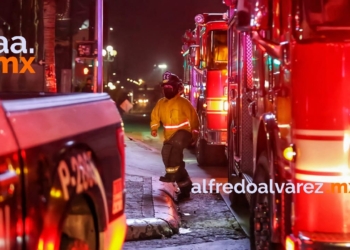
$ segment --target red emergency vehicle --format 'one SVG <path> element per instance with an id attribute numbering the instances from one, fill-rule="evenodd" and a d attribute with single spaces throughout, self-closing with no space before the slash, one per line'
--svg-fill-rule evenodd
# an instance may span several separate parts
<path id="1" fill-rule="evenodd" d="M 349 170 L 350 122 L 350 1 L 334 0 L 224 0 L 229 7 L 229 59 L 228 68 L 230 91 L 228 100 L 230 104 L 229 113 L 230 120 L 228 145 L 230 177 L 231 182 L 245 180 L 246 184 L 266 184 L 280 187 L 284 184 L 295 188 L 294 192 L 285 188 L 282 192 L 275 192 L 246 194 L 251 206 L 251 249 L 273 249 L 277 246 L 282 246 L 289 250 L 296 249 L 342 249 L 350 246 L 350 199 L 347 184 L 350 180 Z"/>
<path id="2" fill-rule="evenodd" d="M 122 249 L 126 231 L 124 182 L 125 178 L 124 136 L 122 119 L 114 103 L 107 94 L 99 93 L 64 93 L 42 93 L 46 87 L 44 83 L 44 69 L 53 77 L 53 67 L 43 61 L 44 44 L 42 37 L 49 37 L 55 43 L 55 29 L 44 29 L 42 14 L 45 8 L 52 12 L 53 7 L 24 0 L 19 4 L 4 0 L 1 4 L 1 15 L 10 13 L 5 20 L 1 16 L 0 37 L 1 44 L 0 101 L 0 250 L 71 250 L 75 249 L 106 250 Z M 60 47 L 60 52 L 56 52 L 57 57 L 56 64 L 58 72 L 63 72 L 61 65 L 65 65 L 64 76 L 59 85 L 62 92 L 70 90 L 71 80 L 68 64 L 72 61 L 61 44 L 70 44 L 68 35 L 73 34 L 89 15 L 90 6 L 98 27 L 95 27 L 98 51 L 102 52 L 103 40 L 103 0 L 84 1 L 83 7 L 77 9 L 67 1 L 64 5 L 65 15 L 58 13 L 56 34 L 62 34 L 56 38 L 56 48 Z M 95 64 L 98 92 L 102 92 L 103 76 L 103 57 L 101 53 L 93 57 L 93 46 L 83 52 L 87 59 L 97 59 L 99 67 Z M 83 15 L 73 18 L 64 16 L 73 9 Z M 50 59 L 54 58 L 55 44 L 52 45 Z M 26 71 L 18 72 L 17 68 Z M 22 43 L 17 42 L 19 36 Z"/>
<path id="3" fill-rule="evenodd" d="M 67 249 L 121 249 L 123 244 L 126 232 L 124 182 L 125 169 L 124 136 L 121 118 L 113 102 L 107 94 L 74 94 L 53 96 L 16 94 L 0 94 L 0 139 L 1 143 L 0 156 L 0 249 L 8 250 L 25 249 L 50 250 Z"/>
<path id="4" fill-rule="evenodd" d="M 184 61 L 184 81 L 185 85 L 184 94 L 190 101 L 197 111 L 201 122 L 200 131 L 200 137 L 197 143 L 196 150 L 196 154 L 199 165 L 217 165 L 226 163 L 225 147 L 227 132 L 226 128 L 228 103 L 227 101 L 227 25 L 222 14 L 210 13 L 205 13 L 195 16 L 196 27 L 193 31 L 188 30 L 183 37 L 184 44 L 182 50 Z"/>

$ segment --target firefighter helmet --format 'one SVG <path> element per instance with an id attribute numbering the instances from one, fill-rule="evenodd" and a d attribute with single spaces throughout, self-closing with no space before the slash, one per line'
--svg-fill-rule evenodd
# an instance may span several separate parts
<path id="1" fill-rule="evenodd" d="M 178 76 L 168 71 L 166 71 L 163 75 L 163 79 L 162 83 L 164 83 L 161 85 L 170 84 L 174 84 L 181 83 L 182 81 Z"/>
<path id="2" fill-rule="evenodd" d="M 163 75 L 162 87 L 164 87 L 164 85 L 170 85 L 174 88 L 180 88 L 183 86 L 182 79 L 181 79 L 176 75 L 168 71 L 166 71 Z"/>
<path id="3" fill-rule="evenodd" d="M 168 99 L 170 99 L 172 98 L 179 93 L 182 93 L 184 88 L 183 85 L 182 80 L 176 75 L 168 71 L 166 71 L 163 75 L 163 80 L 161 85 L 162 87 L 167 89 L 167 91 L 172 92 L 172 94 L 168 93 L 168 95 L 165 95 L 169 97 Z M 171 87 L 172 90 L 168 89 L 168 87 Z"/>

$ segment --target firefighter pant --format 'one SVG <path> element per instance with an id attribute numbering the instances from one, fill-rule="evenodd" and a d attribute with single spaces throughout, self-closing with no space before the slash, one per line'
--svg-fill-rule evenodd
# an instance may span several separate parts
<path id="1" fill-rule="evenodd" d="M 167 176 L 173 176 L 176 182 L 179 187 L 181 192 L 190 193 L 192 186 L 192 182 L 185 168 L 185 163 L 183 160 L 183 150 L 191 144 L 192 140 L 192 134 L 185 130 L 179 130 L 168 140 L 164 142 L 162 150 L 162 157 L 164 165 L 166 170 Z"/>

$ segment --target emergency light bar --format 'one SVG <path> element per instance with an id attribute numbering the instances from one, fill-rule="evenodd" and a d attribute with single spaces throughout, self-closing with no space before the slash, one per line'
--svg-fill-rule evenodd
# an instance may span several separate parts
<path id="1" fill-rule="evenodd" d="M 195 22 L 198 24 L 203 24 L 204 22 L 204 16 L 201 14 L 199 14 L 195 16 Z"/>

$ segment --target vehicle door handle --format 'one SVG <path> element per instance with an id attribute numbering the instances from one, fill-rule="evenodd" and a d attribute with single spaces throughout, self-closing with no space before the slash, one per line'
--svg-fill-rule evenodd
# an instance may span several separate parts
<path id="1" fill-rule="evenodd" d="M 255 117 L 256 117 L 256 101 L 252 101 L 248 106 L 248 111 L 250 115 L 250 116 Z"/>
<path id="2" fill-rule="evenodd" d="M 230 100 L 233 100 L 237 98 L 238 97 L 238 93 L 236 89 L 235 88 L 231 88 L 233 89 L 230 89 Z"/>

